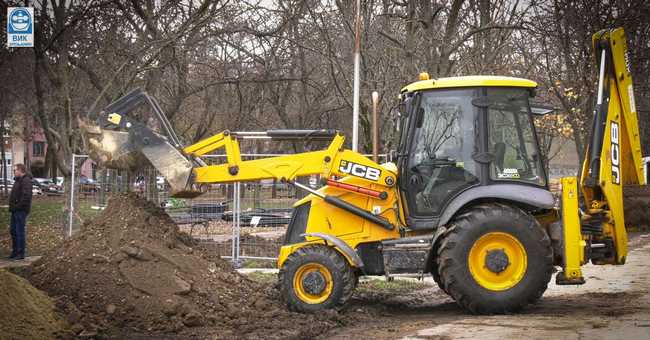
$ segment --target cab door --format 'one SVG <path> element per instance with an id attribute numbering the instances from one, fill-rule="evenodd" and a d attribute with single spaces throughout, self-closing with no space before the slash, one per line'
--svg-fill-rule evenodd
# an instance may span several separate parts
<path id="1" fill-rule="evenodd" d="M 407 222 L 410 229 L 420 229 L 435 228 L 436 219 L 450 199 L 460 192 L 479 183 L 479 166 L 471 156 L 477 152 L 476 141 L 478 137 L 478 108 L 472 105 L 472 99 L 478 95 L 479 89 L 467 89 L 435 90 L 422 92 L 409 116 L 409 135 L 403 148 L 406 156 L 400 160 L 401 173 L 406 175 L 400 177 L 400 188 L 407 203 L 409 220 Z"/>

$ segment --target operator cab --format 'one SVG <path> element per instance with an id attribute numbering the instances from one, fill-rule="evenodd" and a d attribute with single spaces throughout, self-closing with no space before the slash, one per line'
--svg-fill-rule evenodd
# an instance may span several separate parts
<path id="1" fill-rule="evenodd" d="M 483 76 L 444 78 L 433 80 L 421 75 L 422 80 L 406 86 L 402 91 L 400 109 L 401 116 L 398 166 L 400 170 L 399 188 L 405 200 L 408 219 L 407 224 L 414 229 L 429 229 L 446 222 L 439 219 L 458 195 L 472 188 L 489 186 L 498 199 L 500 184 L 509 184 L 547 190 L 547 178 L 543 168 L 533 122 L 529 98 L 534 96 L 535 82 L 518 78 Z"/>

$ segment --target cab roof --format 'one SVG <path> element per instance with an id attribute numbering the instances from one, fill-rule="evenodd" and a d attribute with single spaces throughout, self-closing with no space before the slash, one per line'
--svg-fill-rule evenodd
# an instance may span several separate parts
<path id="1" fill-rule="evenodd" d="M 412 83 L 402 88 L 401 93 L 433 89 L 454 88 L 461 87 L 514 87 L 533 88 L 537 87 L 537 83 L 528 79 L 500 76 L 462 76 L 460 77 L 453 77 L 423 80 Z"/>

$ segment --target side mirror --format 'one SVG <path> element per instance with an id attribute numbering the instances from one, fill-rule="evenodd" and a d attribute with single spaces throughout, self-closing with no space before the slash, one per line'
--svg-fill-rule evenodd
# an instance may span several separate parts
<path id="1" fill-rule="evenodd" d="M 387 155 L 387 162 L 395 162 L 395 161 L 397 158 L 397 151 L 394 149 L 390 149 Z"/>
<path id="2" fill-rule="evenodd" d="M 531 113 L 534 115 L 539 116 L 543 116 L 549 114 L 553 114 L 556 110 L 554 107 L 545 105 L 539 103 L 531 102 L 530 105 Z"/>

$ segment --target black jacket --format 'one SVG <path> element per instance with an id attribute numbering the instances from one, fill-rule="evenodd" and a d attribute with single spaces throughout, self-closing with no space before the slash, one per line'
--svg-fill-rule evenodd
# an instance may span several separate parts
<path id="1" fill-rule="evenodd" d="M 20 211 L 30 212 L 31 205 L 32 199 L 32 178 L 30 174 L 26 174 L 19 178 L 16 176 L 15 181 L 10 194 L 9 203 L 9 209 L 11 212 Z"/>

